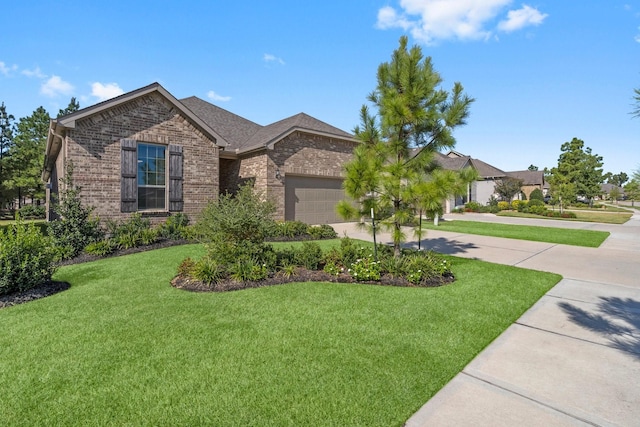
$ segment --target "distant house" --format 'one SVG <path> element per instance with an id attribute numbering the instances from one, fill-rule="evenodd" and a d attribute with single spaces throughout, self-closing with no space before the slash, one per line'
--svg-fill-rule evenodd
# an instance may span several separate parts
<path id="1" fill-rule="evenodd" d="M 448 170 L 459 171 L 467 167 L 471 167 L 477 171 L 479 179 L 468 185 L 466 194 L 462 196 L 458 196 L 445 202 L 445 212 L 450 212 L 454 207 L 463 205 L 470 201 L 474 201 L 484 205 L 488 203 L 490 199 L 495 193 L 495 185 L 497 181 L 507 176 L 507 173 L 485 162 L 460 153 L 455 151 L 450 151 L 446 154 L 436 153 L 436 162 L 443 168 Z"/>
<path id="2" fill-rule="evenodd" d="M 600 199 L 605 200 L 606 200 L 610 199 L 610 195 L 613 190 L 617 190 L 618 194 L 620 198 L 624 197 L 624 189 L 615 185 L 606 183 L 600 185 Z"/>
<path id="3" fill-rule="evenodd" d="M 544 173 L 543 171 L 538 171 L 525 170 L 521 171 L 515 171 L 507 172 L 507 176 L 513 178 L 518 179 L 522 181 L 522 191 L 525 195 L 527 200 L 529 199 L 532 191 L 536 189 L 543 191 L 545 186 Z"/>
<path id="4" fill-rule="evenodd" d="M 325 223 L 341 221 L 335 212 L 335 204 L 344 197 L 343 182 L 343 164 L 351 159 L 356 142 L 352 135 L 326 123 L 302 113 L 265 126 L 260 125 L 195 97 L 178 100 L 158 83 L 144 87 L 51 121 L 42 177 L 47 184 L 47 203 L 50 207 L 51 197 L 60 191 L 59 181 L 65 174 L 68 160 L 74 165 L 73 182 L 82 187 L 81 198 L 86 205 L 94 206 L 96 215 L 103 219 L 122 220 L 137 212 L 157 223 L 173 212 L 183 212 L 193 217 L 221 193 L 235 191 L 241 183 L 249 182 L 276 203 L 278 219 L 301 220 L 310 223 Z"/>
<path id="5" fill-rule="evenodd" d="M 469 184 L 465 195 L 455 197 L 445 202 L 445 212 L 450 212 L 454 207 L 463 205 L 472 200 L 485 206 L 492 197 L 496 197 L 495 186 L 500 180 L 507 178 L 514 178 L 523 181 L 522 191 L 528 199 L 532 191 L 537 188 L 542 190 L 545 188 L 544 171 L 529 171 L 531 170 L 506 172 L 481 160 L 477 159 L 471 157 L 452 150 L 445 154 L 440 153 L 436 153 L 435 161 L 443 168 L 448 170 L 459 171 L 467 167 L 471 167 L 477 171 L 479 178 L 474 182 Z M 521 198 L 520 193 L 513 198 L 516 199 Z"/>

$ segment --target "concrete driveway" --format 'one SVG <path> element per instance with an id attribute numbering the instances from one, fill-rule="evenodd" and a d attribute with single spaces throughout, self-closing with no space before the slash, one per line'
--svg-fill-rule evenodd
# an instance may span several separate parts
<path id="1" fill-rule="evenodd" d="M 640 426 L 640 214 L 636 213 L 628 223 L 621 225 L 496 217 L 490 214 L 447 215 L 445 219 L 486 221 L 568 228 L 581 228 L 608 231 L 612 234 L 599 248 L 587 248 L 429 230 L 421 246 L 443 253 L 561 274 L 564 278 L 521 317 L 472 361 L 469 365 L 407 421 L 406 426 L 566 426 L 585 425 L 608 426 Z M 356 229 L 353 224 L 335 224 L 337 233 L 370 240 L 370 236 Z M 389 236 L 382 235 L 379 240 L 389 242 Z"/>

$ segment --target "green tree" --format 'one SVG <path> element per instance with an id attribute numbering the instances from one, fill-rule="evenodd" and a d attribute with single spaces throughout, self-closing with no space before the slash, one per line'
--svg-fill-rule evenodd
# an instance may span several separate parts
<path id="1" fill-rule="evenodd" d="M 74 112 L 79 110 L 80 108 L 79 102 L 77 101 L 75 97 L 72 97 L 69 104 L 68 105 L 65 109 L 60 109 L 57 116 L 58 118 L 68 114 L 70 114 Z"/>
<path id="2" fill-rule="evenodd" d="M 592 150 L 588 147 L 584 148 L 584 142 L 578 138 L 574 138 L 569 142 L 565 142 L 561 147 L 561 153 L 558 160 L 558 165 L 551 170 L 552 175 L 550 179 L 551 191 L 556 199 L 563 198 L 561 205 L 575 201 L 577 195 L 587 198 L 592 203 L 594 197 L 600 193 L 600 185 L 603 181 L 603 161 L 602 157 L 596 154 L 592 154 Z"/>
<path id="3" fill-rule="evenodd" d="M 607 173 L 603 175 L 603 180 L 604 180 L 609 184 L 610 184 L 614 185 L 618 187 L 622 187 L 629 179 L 629 177 L 625 172 L 621 172 L 617 174 L 612 174 L 611 172 L 607 172 Z"/>
<path id="4" fill-rule="evenodd" d="M 13 122 L 15 119 L 13 115 L 7 113 L 4 101 L 0 106 L 0 209 L 3 207 L 7 200 L 7 188 L 4 186 L 7 179 L 7 169 L 5 165 L 9 151 L 13 143 Z"/>
<path id="5" fill-rule="evenodd" d="M 635 204 L 635 200 L 640 200 L 640 180 L 633 179 L 629 183 L 625 185 L 624 189 L 626 197 L 632 201 L 632 208 Z"/>
<path id="6" fill-rule="evenodd" d="M 367 106 L 363 106 L 360 113 L 361 125 L 354 128 L 354 133 L 360 144 L 354 151 L 353 161 L 346 165 L 346 179 L 344 185 L 346 194 L 361 203 L 358 209 L 344 201 L 337 206 L 340 214 L 347 218 L 356 218 L 368 213 L 373 208 L 381 226 L 391 232 L 396 256 L 400 255 L 400 243 L 406 238 L 400 226 L 413 220 L 415 213 L 416 187 L 425 171 L 433 166 L 433 152 L 454 147 L 453 130 L 466 122 L 473 99 L 466 95 L 461 84 L 456 81 L 450 93 L 441 88 L 442 78 L 434 69 L 430 57 L 424 57 L 419 46 L 407 47 L 408 39 L 403 35 L 390 61 L 381 64 L 377 71 L 377 87 L 367 98 L 377 110 L 377 114 L 371 115 Z"/>
<path id="7" fill-rule="evenodd" d="M 33 199 L 44 199 L 44 187 L 41 179 L 43 154 L 45 151 L 50 119 L 48 112 L 42 107 L 38 107 L 32 115 L 20 119 L 17 125 L 14 143 L 9 151 L 10 158 L 8 164 L 11 176 L 7 183 L 8 188 L 16 190 L 20 208 L 24 196 L 29 196 Z"/>
<path id="8" fill-rule="evenodd" d="M 504 201 L 510 202 L 514 196 L 521 192 L 523 181 L 515 178 L 507 177 L 496 182 L 494 190 Z"/>
<path id="9" fill-rule="evenodd" d="M 538 171 L 538 166 L 533 165 L 532 163 L 528 168 L 529 171 Z"/>

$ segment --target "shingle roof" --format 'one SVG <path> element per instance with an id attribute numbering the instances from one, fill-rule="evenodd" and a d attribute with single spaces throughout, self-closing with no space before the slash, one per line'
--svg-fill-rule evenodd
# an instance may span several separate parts
<path id="1" fill-rule="evenodd" d="M 199 98 L 193 96 L 179 101 L 210 126 L 216 130 L 229 144 L 228 149 L 234 149 L 238 148 L 246 141 L 262 129 L 262 126 L 214 105 Z"/>
<path id="2" fill-rule="evenodd" d="M 353 135 L 303 113 L 298 114 L 266 126 L 262 126 L 214 105 L 196 97 L 191 97 L 180 100 L 183 104 L 210 126 L 218 131 L 230 145 L 227 149 L 244 152 L 274 144 L 288 134 L 296 130 L 305 130 L 316 133 L 320 133 L 343 139 L 353 139 Z"/>
<path id="3" fill-rule="evenodd" d="M 543 185 L 544 181 L 544 171 L 538 171 L 524 170 L 522 171 L 515 171 L 507 172 L 507 175 L 510 177 L 522 180 L 524 185 Z"/>
<path id="4" fill-rule="evenodd" d="M 436 161 L 445 169 L 458 171 L 468 166 L 472 166 L 478 173 L 481 178 L 499 178 L 507 176 L 505 172 L 487 163 L 456 152 L 454 152 L 456 156 L 451 156 L 439 153 L 436 154 Z"/>

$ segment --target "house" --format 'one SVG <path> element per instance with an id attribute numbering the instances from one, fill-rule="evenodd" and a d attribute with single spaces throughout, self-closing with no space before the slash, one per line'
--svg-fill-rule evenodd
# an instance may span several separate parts
<path id="1" fill-rule="evenodd" d="M 95 207 L 94 213 L 104 220 L 123 220 L 136 211 L 158 223 L 175 211 L 194 217 L 212 200 L 222 193 L 235 191 L 241 184 L 249 182 L 277 205 L 276 219 L 298 220 L 315 224 L 341 221 L 335 212 L 335 204 L 345 196 L 342 188 L 343 164 L 351 159 L 356 142 L 352 135 L 308 115 L 301 113 L 266 126 L 260 125 L 195 97 L 178 100 L 157 82 L 144 87 L 51 121 L 42 177 L 47 184 L 47 206 L 51 207 L 51 197 L 60 191 L 60 178 L 64 177 L 68 161 L 73 163 L 73 183 L 82 187 L 81 198 L 86 205 Z"/>
<path id="2" fill-rule="evenodd" d="M 467 167 L 475 169 L 478 174 L 478 179 L 467 186 L 467 193 L 463 196 L 458 196 L 445 202 L 444 211 L 449 212 L 456 206 L 461 206 L 472 200 L 485 206 L 492 197 L 497 197 L 495 190 L 495 186 L 498 181 L 507 178 L 514 178 L 522 181 L 522 191 L 528 199 L 532 191 L 537 188 L 543 190 L 545 186 L 544 175 L 544 171 L 529 171 L 531 170 L 506 172 L 481 160 L 477 159 L 471 157 L 452 150 L 445 154 L 439 153 L 435 153 L 435 161 L 443 168 L 448 170 L 459 171 Z M 522 197 L 519 193 L 514 199 Z"/>
<path id="3" fill-rule="evenodd" d="M 542 171 L 522 170 L 524 171 L 515 171 L 507 172 L 507 176 L 517 179 L 522 180 L 522 191 L 528 201 L 530 198 L 531 192 L 536 189 L 538 189 L 544 192 L 545 187 L 544 172 Z"/>
<path id="4" fill-rule="evenodd" d="M 446 201 L 444 211 L 448 213 L 456 206 L 460 206 L 465 204 L 470 201 L 475 201 L 485 206 L 495 193 L 495 185 L 498 180 L 507 177 L 507 173 L 487 163 L 455 151 L 450 151 L 446 154 L 436 153 L 435 161 L 443 168 L 448 170 L 459 171 L 469 166 L 478 172 L 478 179 L 467 186 L 467 193 L 463 196 L 458 196 Z"/>

